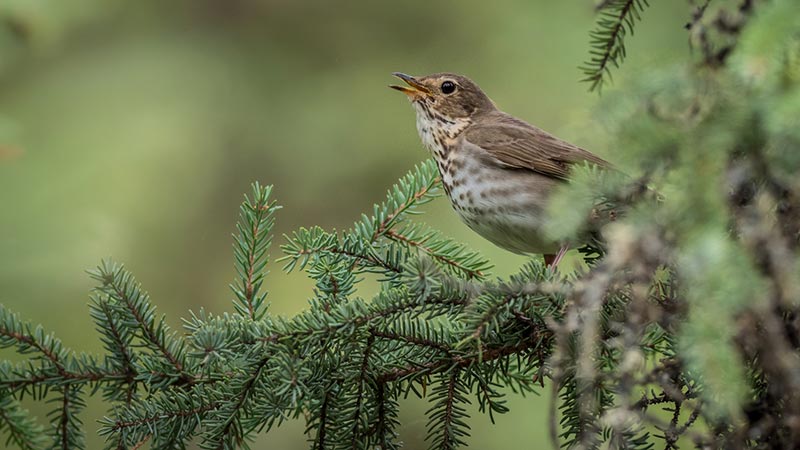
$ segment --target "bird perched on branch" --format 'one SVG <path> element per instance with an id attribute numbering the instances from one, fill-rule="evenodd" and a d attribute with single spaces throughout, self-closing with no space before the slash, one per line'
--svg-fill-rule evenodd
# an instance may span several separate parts
<path id="1" fill-rule="evenodd" d="M 389 86 L 406 94 L 416 110 L 416 126 L 422 142 L 432 153 L 437 163 L 445 191 L 461 219 L 474 231 L 500 247 L 518 254 L 543 254 L 547 265 L 556 265 L 574 242 L 558 242 L 547 236 L 543 229 L 548 220 L 548 201 L 556 187 L 568 180 L 571 166 L 588 162 L 603 167 L 610 167 L 609 163 L 588 151 L 564 141 L 524 121 L 499 110 L 491 99 L 473 82 L 466 77 L 450 73 L 439 73 L 416 78 L 402 73 L 393 73 L 406 84 Z"/>

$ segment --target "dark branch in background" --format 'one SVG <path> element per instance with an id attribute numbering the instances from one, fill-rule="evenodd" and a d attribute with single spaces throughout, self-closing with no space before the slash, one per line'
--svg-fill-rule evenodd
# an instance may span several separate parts
<path id="1" fill-rule="evenodd" d="M 740 0 L 736 8 L 719 8 L 710 15 L 709 10 L 712 0 L 705 0 L 702 4 L 695 7 L 691 20 L 685 27 L 689 31 L 690 43 L 694 49 L 698 49 L 702 57 L 701 64 L 708 67 L 717 68 L 722 68 L 738 43 L 738 38 L 754 11 L 755 0 Z"/>

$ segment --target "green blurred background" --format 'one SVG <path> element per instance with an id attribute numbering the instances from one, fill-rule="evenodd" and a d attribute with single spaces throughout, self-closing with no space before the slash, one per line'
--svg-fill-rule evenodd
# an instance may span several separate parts
<path id="1" fill-rule="evenodd" d="M 343 229 L 384 196 L 385 189 L 426 155 L 417 138 L 412 110 L 403 96 L 386 88 L 393 70 L 417 74 L 449 70 L 471 76 L 505 110 L 614 160 L 614 153 L 590 118 L 599 97 L 588 93 L 577 68 L 588 54 L 588 32 L 594 24 L 591 0 L 404 1 L 241 0 L 1 0 L 0 13 L 0 302 L 56 334 L 70 347 L 97 353 L 101 346 L 85 307 L 91 284 L 83 272 L 108 256 L 125 263 L 139 278 L 174 328 L 189 310 L 231 311 L 229 283 L 233 278 L 231 239 L 239 202 L 253 180 L 275 185 L 274 195 L 285 208 L 278 213 L 277 236 L 309 224 Z M 687 58 L 685 2 L 655 2 L 628 48 L 630 57 L 615 83 L 624 86 L 624 77 Z M 486 416 L 473 417 L 472 447 L 495 449 L 546 447 L 546 395 L 538 398 L 510 397 L 511 412 L 492 426 Z M 440 198 L 422 219 L 490 256 L 500 276 L 514 272 L 525 259 L 497 249 L 470 232 Z M 268 280 L 273 313 L 290 315 L 305 307 L 313 285 L 301 274 L 285 274 L 274 264 Z M 409 448 L 423 448 L 425 404 L 413 400 L 404 407 L 401 435 Z M 255 448 L 307 449 L 302 423 L 294 422 L 261 437 Z M 90 449 L 101 447 L 94 421 L 104 413 L 96 399 L 84 414 Z M 363 296 L 375 292 L 375 285 L 364 283 Z"/>

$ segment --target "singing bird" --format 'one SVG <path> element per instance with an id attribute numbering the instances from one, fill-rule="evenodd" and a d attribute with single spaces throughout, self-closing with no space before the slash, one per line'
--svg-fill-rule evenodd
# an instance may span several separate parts
<path id="1" fill-rule="evenodd" d="M 543 254 L 546 265 L 557 265 L 570 246 L 581 243 L 553 241 L 543 230 L 549 218 L 548 202 L 556 187 L 568 180 L 571 167 L 576 164 L 590 163 L 603 167 L 611 167 L 608 162 L 590 152 L 558 138 L 537 127 L 499 110 L 493 101 L 469 78 L 451 73 L 440 73 L 419 77 L 393 73 L 406 84 L 389 86 L 406 94 L 416 111 L 416 126 L 422 142 L 431 152 L 438 166 L 444 188 L 454 209 L 470 228 L 497 246 L 518 254 Z"/>

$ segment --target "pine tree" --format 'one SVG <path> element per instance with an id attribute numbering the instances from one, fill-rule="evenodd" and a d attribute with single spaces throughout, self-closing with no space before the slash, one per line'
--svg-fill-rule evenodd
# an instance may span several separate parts
<path id="1" fill-rule="evenodd" d="M 225 314 L 191 313 L 181 334 L 169 328 L 145 290 L 123 266 L 107 260 L 88 274 L 96 281 L 89 307 L 105 352 L 94 356 L 66 348 L 56 337 L 0 305 L 0 348 L 12 348 L 28 359 L 0 362 L 0 433 L 20 449 L 82 449 L 88 426 L 79 418 L 87 396 L 101 394 L 109 408 L 99 430 L 109 449 L 184 448 L 192 441 L 207 449 L 243 449 L 255 433 L 265 433 L 289 419 L 304 418 L 311 449 L 397 449 L 398 400 L 410 394 L 426 399 L 429 448 L 452 449 L 469 445 L 468 403 L 492 417 L 508 412 L 502 387 L 525 393 L 547 388 L 553 391 L 549 427 L 554 448 L 624 448 L 784 449 L 800 447 L 800 269 L 797 262 L 800 237 L 800 3 L 794 0 L 712 0 L 690 5 L 688 31 L 696 59 L 680 66 L 624 80 L 624 87 L 603 98 L 601 109 L 627 175 L 580 168 L 553 202 L 553 234 L 574 235 L 599 216 L 609 222 L 585 253 L 586 267 L 570 275 L 546 268 L 535 258 L 506 280 L 489 277 L 490 261 L 414 219 L 421 206 L 440 195 L 440 179 L 432 161 L 419 165 L 390 189 L 385 200 L 347 230 L 299 229 L 280 247 L 285 271 L 304 270 L 316 282 L 308 309 L 289 319 L 269 313 L 266 271 L 276 209 L 270 188 L 257 184 L 243 202 L 234 243 L 233 311 Z M 592 89 L 600 89 L 625 56 L 625 42 L 638 21 L 648 21 L 646 0 L 601 1 L 597 30 L 591 33 L 591 56 L 583 70 Z M 52 404 L 48 431 L 20 405 L 25 397 Z M 379 275 L 381 291 L 370 300 L 359 297 L 359 284 L 367 273 Z"/>

